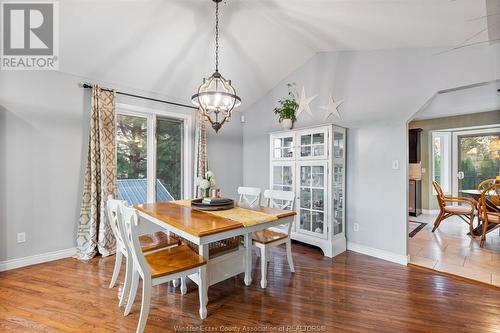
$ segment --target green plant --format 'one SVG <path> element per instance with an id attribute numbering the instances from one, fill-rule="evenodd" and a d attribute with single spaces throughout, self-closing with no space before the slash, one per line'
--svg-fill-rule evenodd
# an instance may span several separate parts
<path id="1" fill-rule="evenodd" d="M 295 113 L 298 107 L 298 104 L 296 100 L 296 93 L 293 84 L 287 84 L 288 90 L 288 97 L 278 101 L 279 107 L 274 108 L 273 112 L 278 116 L 278 121 L 280 122 L 284 119 L 291 119 L 293 123 L 296 121 L 296 117 Z"/>

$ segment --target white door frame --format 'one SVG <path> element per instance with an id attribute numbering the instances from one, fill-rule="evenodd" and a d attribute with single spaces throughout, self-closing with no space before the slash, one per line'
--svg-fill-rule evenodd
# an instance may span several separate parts
<path id="1" fill-rule="evenodd" d="M 452 156 L 452 192 L 453 196 L 459 196 L 458 189 L 458 174 L 459 170 L 458 165 L 458 136 L 471 135 L 494 134 L 500 132 L 500 127 L 495 127 L 497 128 L 479 129 L 454 132 L 453 131 L 452 147 L 453 151 Z"/>

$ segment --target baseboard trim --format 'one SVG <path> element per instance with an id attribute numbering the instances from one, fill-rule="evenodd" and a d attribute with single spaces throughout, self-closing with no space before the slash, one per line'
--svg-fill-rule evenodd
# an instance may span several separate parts
<path id="1" fill-rule="evenodd" d="M 388 261 L 402 265 L 408 265 L 408 256 L 401 255 L 387 251 L 374 248 L 362 245 L 357 243 L 347 242 L 347 248 L 348 250 L 356 252 Z"/>
<path id="2" fill-rule="evenodd" d="M 33 265 L 61 259 L 71 257 L 77 252 L 75 247 L 67 249 L 61 250 L 44 253 L 26 257 L 13 259 L 0 262 L 0 272 L 14 269 Z"/>
<path id="3" fill-rule="evenodd" d="M 422 213 L 428 215 L 434 215 L 439 213 L 441 211 L 439 210 L 434 210 L 422 209 Z"/>

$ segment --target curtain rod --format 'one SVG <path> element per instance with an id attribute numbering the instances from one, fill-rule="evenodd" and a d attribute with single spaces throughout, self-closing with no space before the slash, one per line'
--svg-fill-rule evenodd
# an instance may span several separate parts
<path id="1" fill-rule="evenodd" d="M 168 104 L 176 106 L 189 108 L 193 109 L 198 110 L 198 108 L 194 106 L 190 105 L 163 100 L 144 96 L 127 93 L 119 91 L 115 91 L 116 94 L 132 97 L 157 102 Z M 94 87 L 90 84 L 86 83 L 80 83 L 79 85 L 83 88 L 92 88 Z M 112 91 L 111 89 L 101 88 L 104 90 L 108 91 Z"/>

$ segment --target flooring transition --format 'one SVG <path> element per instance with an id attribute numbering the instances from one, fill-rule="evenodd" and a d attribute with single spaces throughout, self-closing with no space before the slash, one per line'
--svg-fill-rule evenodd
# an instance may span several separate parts
<path id="1" fill-rule="evenodd" d="M 292 274 L 288 268 L 284 247 L 273 249 L 268 272 L 269 287 L 264 290 L 259 287 L 259 261 L 254 262 L 253 283 L 248 287 L 244 286 L 242 276 L 224 281 L 209 288 L 208 318 L 202 322 L 198 315 L 198 297 L 196 284 L 188 283 L 188 295 L 183 295 L 169 283 L 153 288 L 151 311 L 145 332 L 214 331 L 245 329 L 249 331 L 272 332 L 317 328 L 321 332 L 460 332 L 489 333 L 500 332 L 500 290 L 477 283 L 469 283 L 418 268 L 404 266 L 348 251 L 333 259 L 325 258 L 318 249 L 293 242 L 293 251 L 296 273 Z M 140 308 L 140 292 L 129 316 L 123 317 L 123 308 L 118 308 L 117 302 L 123 279 L 123 269 L 116 288 L 108 289 L 115 257 L 93 259 L 87 264 L 70 258 L 0 273 L 0 332 L 135 332 Z"/>
<path id="2" fill-rule="evenodd" d="M 408 229 L 410 239 L 412 237 L 413 237 L 427 225 L 427 223 L 409 220 L 408 223 Z"/>
<path id="3" fill-rule="evenodd" d="M 456 216 L 443 221 L 438 229 L 432 234 L 432 228 L 436 215 L 421 215 L 417 217 L 410 217 L 410 220 L 428 224 L 413 237 L 409 239 L 409 251 L 411 264 L 466 278 L 500 287 L 500 236 L 498 231 L 494 231 L 488 234 L 485 248 L 480 248 L 479 244 L 480 238 L 471 239 L 467 234 L 469 226 Z"/>

